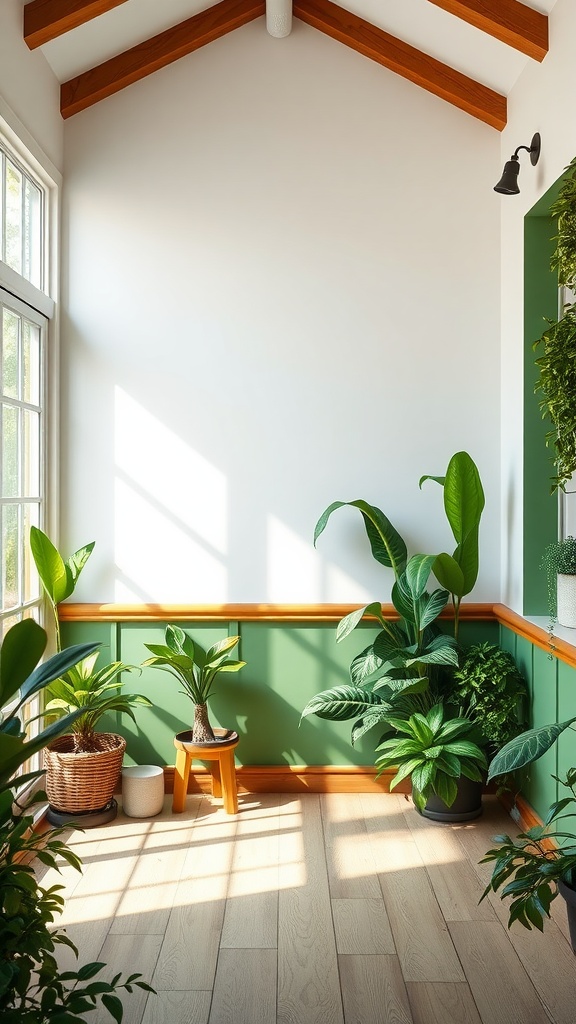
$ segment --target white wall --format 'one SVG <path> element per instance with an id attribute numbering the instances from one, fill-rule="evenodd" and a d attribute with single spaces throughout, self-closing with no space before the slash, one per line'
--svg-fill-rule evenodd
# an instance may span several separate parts
<path id="1" fill-rule="evenodd" d="M 40 50 L 30 51 L 23 40 L 22 21 L 23 0 L 0 0 L 0 104 L 4 101 L 14 113 L 56 168 L 61 171 L 63 159 L 63 122 L 59 112 L 59 84 Z M 0 113 L 8 116 L 5 110 L 0 109 Z"/>
<path id="2" fill-rule="evenodd" d="M 65 131 L 65 278 L 68 282 L 64 326 L 62 544 L 71 547 L 96 538 L 96 554 L 77 594 L 81 599 L 172 602 L 389 600 L 389 583 L 372 561 L 359 517 L 346 510 L 336 515 L 314 553 L 311 539 L 316 518 L 332 500 L 363 497 L 384 509 L 414 550 L 452 549 L 437 485 L 418 490 L 419 475 L 443 473 L 451 453 L 464 448 L 478 461 L 487 494 L 478 601 L 499 597 L 500 428 L 499 351 L 499 198 L 491 191 L 501 156 L 498 133 L 297 21 L 289 39 L 271 40 L 261 19 L 67 121 Z"/>
<path id="3" fill-rule="evenodd" d="M 521 154 L 520 195 L 502 198 L 502 523 L 503 539 L 502 554 L 503 600 L 518 611 L 522 610 L 522 565 L 523 525 L 522 521 L 523 391 L 523 240 L 525 214 L 558 178 L 576 153 L 576 111 L 571 100 L 573 94 L 574 42 L 576 35 L 576 6 L 572 0 L 558 0 L 549 16 L 550 36 L 550 51 L 542 64 L 530 63 L 508 100 L 509 117 L 507 127 L 502 136 L 502 160 L 508 159 L 518 145 L 529 145 L 535 130 L 542 135 L 542 155 L 536 168 L 532 167 L 526 153 Z"/>

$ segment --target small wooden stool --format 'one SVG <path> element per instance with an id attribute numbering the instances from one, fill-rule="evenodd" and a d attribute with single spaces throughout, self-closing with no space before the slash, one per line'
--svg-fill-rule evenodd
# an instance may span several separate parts
<path id="1" fill-rule="evenodd" d="M 240 738 L 236 732 L 218 728 L 213 730 L 218 743 L 192 743 L 192 731 L 188 730 L 177 734 L 174 740 L 174 744 L 177 750 L 173 793 L 172 812 L 179 813 L 184 811 L 192 759 L 209 761 L 212 780 L 212 795 L 217 798 L 222 797 L 225 811 L 229 814 L 236 814 L 238 810 L 237 791 L 234 752 Z"/>

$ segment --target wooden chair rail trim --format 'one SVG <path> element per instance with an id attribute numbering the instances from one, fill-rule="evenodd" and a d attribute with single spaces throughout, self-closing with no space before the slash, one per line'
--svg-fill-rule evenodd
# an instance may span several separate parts
<path id="1" fill-rule="evenodd" d="M 30 49 L 36 48 L 65 33 L 126 2 L 126 0 L 68 0 L 64 3 L 60 0 L 32 0 L 24 5 L 24 40 Z"/>
<path id="2" fill-rule="evenodd" d="M 338 622 L 342 617 L 362 606 L 345 604 L 270 604 L 264 603 L 208 605 L 145 604 L 138 605 L 83 603 L 64 603 L 59 606 L 59 617 L 62 622 L 85 621 L 115 622 L 230 621 L 295 622 Z M 462 620 L 493 621 L 495 617 L 492 604 L 469 603 L 461 606 L 460 616 Z M 391 620 L 399 618 L 392 604 L 382 604 L 384 617 Z M 447 608 L 441 617 L 449 620 L 453 617 L 452 610 Z"/>
<path id="3" fill-rule="evenodd" d="M 448 66 L 328 0 L 293 0 L 293 14 L 301 20 L 435 95 L 465 111 L 500 131 L 505 127 L 507 119 L 507 104 L 506 97 Z"/>
<path id="4" fill-rule="evenodd" d="M 62 84 L 61 89 L 61 115 L 66 118 L 106 98 L 203 46 L 265 14 L 265 0 L 222 0 L 216 5 L 141 43 Z"/>
<path id="5" fill-rule="evenodd" d="M 576 646 L 556 636 L 551 639 L 549 633 L 541 627 L 527 620 L 521 615 L 502 604 L 494 604 L 494 613 L 499 623 L 510 629 L 518 635 L 528 640 L 534 645 L 548 652 L 558 659 L 576 669 Z"/>
<path id="6" fill-rule="evenodd" d="M 429 1 L 449 13 L 522 52 L 532 58 L 541 62 L 548 52 L 548 17 L 518 0 L 431 0 Z"/>

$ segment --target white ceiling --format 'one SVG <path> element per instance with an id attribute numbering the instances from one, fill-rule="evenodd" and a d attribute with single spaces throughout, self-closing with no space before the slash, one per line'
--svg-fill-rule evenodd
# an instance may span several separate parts
<path id="1" fill-rule="evenodd" d="M 504 95 L 508 95 L 531 58 L 447 13 L 428 0 L 344 0 L 340 5 L 396 37 Z M 143 41 L 213 5 L 203 0 L 127 0 L 116 8 L 42 46 L 42 51 L 59 81 L 64 82 Z M 557 0 L 532 0 L 527 6 L 549 15 Z M 285 40 L 275 38 L 274 45 L 282 46 Z M 264 17 L 261 21 L 262 32 L 266 31 Z"/>

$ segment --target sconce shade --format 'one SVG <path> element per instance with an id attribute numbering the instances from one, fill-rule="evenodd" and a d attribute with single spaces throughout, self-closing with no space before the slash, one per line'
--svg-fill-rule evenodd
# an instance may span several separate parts
<path id="1" fill-rule="evenodd" d="M 499 193 L 507 195 L 518 194 L 520 191 L 518 184 L 518 176 L 520 168 L 518 157 L 513 157 L 506 162 L 504 168 L 502 176 L 499 182 L 494 186 L 494 190 Z"/>
<path id="2" fill-rule="evenodd" d="M 539 133 L 535 133 L 531 141 L 530 146 L 519 146 L 505 164 L 502 176 L 499 182 L 494 186 L 494 190 L 498 193 L 506 195 L 518 194 L 520 191 L 518 184 L 518 178 L 520 167 L 519 159 L 518 155 L 521 149 L 528 152 L 530 156 L 530 162 L 534 167 L 538 162 L 541 151 L 541 137 Z"/>

